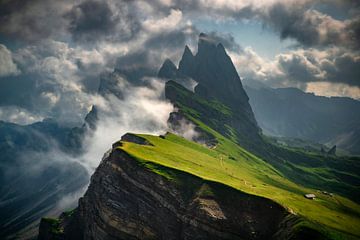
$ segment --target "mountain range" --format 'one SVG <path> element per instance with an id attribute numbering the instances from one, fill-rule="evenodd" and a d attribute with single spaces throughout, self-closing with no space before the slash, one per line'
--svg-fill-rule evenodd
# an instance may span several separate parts
<path id="1" fill-rule="evenodd" d="M 317 96 L 311 93 L 307 93 L 295 88 L 286 88 L 274 89 L 266 87 L 262 87 L 254 86 L 245 86 L 246 91 L 250 97 L 250 102 L 257 120 L 264 133 L 268 135 L 291 138 L 296 138 L 310 141 L 325 144 L 331 147 L 335 145 L 351 154 L 360 154 L 360 102 L 351 98 L 339 97 L 329 97 Z"/>
<path id="2" fill-rule="evenodd" d="M 88 189 L 77 205 L 55 218 L 45 217 L 41 220 L 38 239 L 231 239 L 359 239 L 360 209 L 359 178 L 360 164 L 358 157 L 336 156 L 280 144 L 267 135 L 304 139 L 331 145 L 335 144 L 352 153 L 356 153 L 356 143 L 346 144 L 343 137 L 339 143 L 340 136 L 356 135 L 358 116 L 349 117 L 350 111 L 359 107 L 357 101 L 348 99 L 319 97 L 293 89 L 277 89 L 244 87 L 231 59 L 222 44 L 217 44 L 208 35 L 200 34 L 196 55 L 186 46 L 178 67 L 170 60 L 166 60 L 158 72 L 158 77 L 165 81 L 165 97 L 177 110 L 169 114 L 168 132 L 158 136 L 128 133 L 121 137 L 104 156 L 92 177 Z M 1 206 L 0 235 L 10 239 L 19 237 L 18 232 L 31 224 L 35 225 L 40 216 L 55 216 L 55 204 L 65 195 L 75 192 L 88 184 L 88 172 L 80 164 L 73 162 L 60 171 L 57 167 L 56 154 L 48 154 L 54 147 L 74 158 L 80 156 L 89 147 L 83 144 L 84 136 L 95 129 L 99 121 L 96 105 L 86 117 L 83 125 L 78 127 L 66 127 L 51 119 L 25 126 L 0 122 L 0 144 L 2 155 L 0 160 Z M 123 99 L 123 95 L 116 76 L 122 74 L 137 78 L 135 74 L 117 69 L 107 78 L 101 80 L 99 94 Z M 48 161 L 52 164 L 42 164 L 35 175 L 27 174 L 29 165 L 36 166 Z M 192 91 L 184 86 L 190 81 L 196 81 L 196 88 Z M 316 196 L 315 200 L 309 200 L 303 196 L 310 193 Z M 331 104 L 338 106 L 333 112 L 328 109 Z M 190 135 L 184 133 L 184 127 L 192 130 Z"/>

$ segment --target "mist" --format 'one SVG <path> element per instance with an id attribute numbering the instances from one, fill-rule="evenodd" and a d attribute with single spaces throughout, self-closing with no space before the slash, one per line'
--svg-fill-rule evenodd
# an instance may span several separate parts
<path id="1" fill-rule="evenodd" d="M 121 99 L 112 94 L 105 95 L 101 105 L 97 106 L 98 112 L 98 123 L 95 131 L 88 134 L 85 138 L 84 142 L 85 150 L 85 154 L 79 158 L 79 162 L 85 166 L 89 173 L 92 173 L 99 163 L 104 153 L 110 148 L 112 144 L 120 139 L 126 132 L 152 134 L 159 135 L 164 133 L 168 130 L 167 121 L 170 113 L 174 109 L 173 105 L 164 99 L 164 82 L 156 78 L 143 78 L 143 86 L 134 86 L 128 82 L 123 76 L 117 76 L 118 86 L 121 90 L 123 98 Z"/>

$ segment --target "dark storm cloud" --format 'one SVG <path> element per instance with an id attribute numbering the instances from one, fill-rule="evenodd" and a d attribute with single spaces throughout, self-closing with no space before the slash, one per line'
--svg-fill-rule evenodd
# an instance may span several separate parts
<path id="1" fill-rule="evenodd" d="M 326 80 L 333 82 L 347 83 L 348 85 L 360 87 L 360 56 L 355 56 L 347 53 L 343 53 L 335 58 L 332 63 L 326 62 L 320 66 L 326 72 L 325 77 Z"/>
<path id="2" fill-rule="evenodd" d="M 360 56 L 355 53 L 350 53 L 343 49 L 335 48 L 336 47 L 320 51 L 314 49 L 298 50 L 292 51 L 288 53 L 278 55 L 276 59 L 276 64 L 281 70 L 284 75 L 283 77 L 294 82 L 302 83 L 313 82 L 319 82 L 321 81 L 346 84 L 350 86 L 355 86 L 360 87 Z"/>
<path id="3" fill-rule="evenodd" d="M 348 33 L 351 39 L 351 41 L 357 49 L 360 49 L 360 40 L 359 42 L 360 36 L 360 8 L 359 10 L 359 14 L 357 17 L 350 21 L 351 22 L 347 25 L 346 30 Z M 359 4 L 360 6 L 360 1 Z"/>
<path id="4" fill-rule="evenodd" d="M 70 24 L 69 30 L 72 33 L 75 40 L 81 40 L 90 41 L 95 38 L 99 36 L 105 36 L 110 34 L 115 31 L 117 24 L 118 20 L 118 16 L 115 16 L 111 10 L 107 2 L 93 1 L 86 1 L 73 8 L 69 14 Z"/>
<path id="5" fill-rule="evenodd" d="M 340 45 L 352 48 L 359 49 L 358 39 L 359 31 L 359 20 L 356 18 L 344 20 L 338 20 L 328 15 L 318 11 L 305 5 L 300 7 L 296 6 L 290 7 L 282 3 L 277 3 L 269 8 L 264 14 L 260 14 L 260 18 L 263 18 L 265 26 L 269 26 L 279 33 L 281 39 L 285 39 L 289 38 L 297 40 L 301 44 L 307 47 L 318 47 Z"/>
<path id="6" fill-rule="evenodd" d="M 111 6 L 108 1 L 100 1 L 93 0 L 89 1 L 85 1 L 73 7 L 69 13 L 64 16 L 70 21 L 69 30 L 75 41 L 95 42 L 99 40 L 124 41 L 129 40 L 140 30 L 140 24 L 134 13 L 129 9 L 131 2 L 118 1 Z"/>
<path id="7" fill-rule="evenodd" d="M 68 1 L 58 1 L 36 0 L 4 0 L 0 2 L 0 34 L 4 35 L 9 39 L 20 41 L 28 41 L 35 42 L 55 35 L 58 37 L 62 35 L 65 30 L 64 28 L 66 23 L 62 16 L 62 15 L 66 10 Z"/>

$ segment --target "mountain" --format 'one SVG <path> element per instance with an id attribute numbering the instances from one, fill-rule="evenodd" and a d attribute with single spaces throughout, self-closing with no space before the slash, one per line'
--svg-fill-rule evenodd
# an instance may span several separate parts
<path id="1" fill-rule="evenodd" d="M 353 154 L 360 154 L 360 102 L 349 98 L 339 97 L 327 97 L 317 96 L 311 93 L 305 93 L 298 89 L 292 88 L 285 88 L 275 89 L 260 87 L 259 88 L 245 86 L 246 91 L 250 97 L 250 102 L 257 120 L 266 135 L 296 138 L 327 144 L 330 148 L 335 145 Z"/>
<path id="2" fill-rule="evenodd" d="M 36 224 L 42 216 L 48 214 L 56 208 L 56 204 L 65 196 L 75 192 L 86 185 L 88 181 L 88 173 L 81 165 L 75 162 L 67 162 L 59 156 L 60 149 L 69 149 L 70 142 L 69 137 L 72 132 L 72 128 L 65 127 L 50 119 L 44 121 L 25 126 L 0 121 L 0 210 L 1 214 L 0 219 L 0 235 L 2 239 L 17 232 L 33 223 L 32 229 L 37 227 Z"/>
<path id="3" fill-rule="evenodd" d="M 261 140 L 261 130 L 258 126 L 249 103 L 249 98 L 244 90 L 239 76 L 230 58 L 227 54 L 222 44 L 215 44 L 209 37 L 204 34 L 199 34 L 198 53 L 194 56 L 189 48 L 186 45 L 178 70 L 170 60 L 166 60 L 159 72 L 159 77 L 170 79 L 179 79 L 190 78 L 194 80 L 198 83 L 195 88 L 195 93 L 206 100 L 209 104 L 213 105 L 222 110 L 225 114 L 221 119 L 211 116 L 212 112 L 206 112 L 202 117 L 220 121 L 229 120 L 225 122 L 214 122 L 213 127 L 227 136 L 235 135 L 239 143 L 249 146 L 258 144 Z M 166 91 L 166 96 L 172 103 L 176 96 L 169 87 Z M 231 118 L 226 117 L 226 112 L 232 114 Z"/>
<path id="4" fill-rule="evenodd" d="M 258 128 L 245 92 L 229 58 L 221 45 L 215 43 L 205 35 L 201 33 L 196 56 L 186 47 L 178 68 L 168 59 L 159 71 L 159 76 L 168 80 L 165 87 L 165 96 L 178 110 L 169 116 L 169 128 L 180 135 L 182 126 L 192 130 L 192 135 L 183 134 L 189 139 L 170 133 L 158 136 L 129 133 L 113 144 L 111 151 L 107 152 L 93 175 L 88 189 L 76 209 L 63 213 L 58 219 L 42 218 L 38 240 L 59 239 L 216 239 L 356 239 L 360 237 L 360 204 L 359 185 L 360 159 L 353 157 L 341 157 L 311 153 L 274 144 Z M 198 82 L 195 92 L 189 90 L 182 85 L 189 77 Z M 239 89 L 238 95 L 229 89 Z"/>

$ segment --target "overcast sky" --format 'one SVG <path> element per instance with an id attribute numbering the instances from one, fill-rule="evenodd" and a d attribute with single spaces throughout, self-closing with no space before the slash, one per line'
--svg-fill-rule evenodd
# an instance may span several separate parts
<path id="1" fill-rule="evenodd" d="M 27 123 L 50 117 L 62 118 L 66 121 L 80 121 L 91 105 L 99 101 L 96 91 L 101 76 L 117 68 L 145 70 L 150 73 L 156 72 L 166 58 L 170 58 L 177 64 L 186 43 L 196 53 L 198 33 L 203 32 L 207 33 L 223 43 L 234 62 L 242 79 L 249 81 L 259 81 L 271 87 L 297 87 L 305 91 L 326 96 L 344 96 L 360 99 L 360 40 L 360 1 L 340 0 L 261 0 L 159 0 L 147 1 L 125 0 L 89 0 L 85 1 L 69 0 L 58 1 L 42 0 L 0 0 L 0 120 Z"/>

